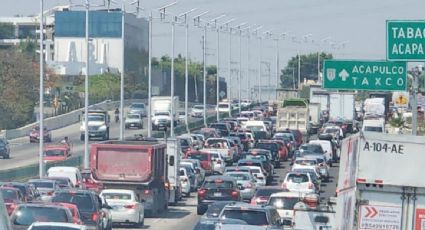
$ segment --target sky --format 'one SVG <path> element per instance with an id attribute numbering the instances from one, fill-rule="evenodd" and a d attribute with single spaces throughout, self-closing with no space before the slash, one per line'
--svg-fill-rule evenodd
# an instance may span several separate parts
<path id="1" fill-rule="evenodd" d="M 397 19 L 419 19 L 423 18 L 425 6 L 425 0 L 257 0 L 178 0 L 177 4 L 167 9 L 167 13 L 176 15 L 196 7 L 197 9 L 191 16 L 195 15 L 207 10 L 210 12 L 202 18 L 209 20 L 222 14 L 227 15 L 219 23 L 236 17 L 233 26 L 245 22 L 249 25 L 262 25 L 261 33 L 269 31 L 275 36 L 287 32 L 288 36 L 280 40 L 278 50 L 273 39 L 263 39 L 261 56 L 263 61 L 269 63 L 261 68 L 270 74 L 269 82 L 275 82 L 276 68 L 276 55 L 279 50 L 279 69 L 285 66 L 289 58 L 294 56 L 298 53 L 303 54 L 321 51 L 331 52 L 338 59 L 362 59 L 373 60 L 386 58 L 386 20 Z M 170 32 L 172 26 L 157 19 L 153 25 L 153 56 L 170 55 L 171 45 Z M 260 47 L 257 39 L 252 35 L 249 45 L 245 34 L 242 39 L 242 71 L 244 75 L 249 68 L 250 75 L 254 75 L 259 61 Z M 7 7 L 0 8 L 0 16 L 33 15 L 39 12 L 39 1 L 33 0 L 0 0 L 8 2 Z M 202 30 L 191 25 L 189 40 L 189 55 L 192 60 L 202 60 L 202 49 L 201 42 Z M 229 65 L 229 35 L 223 32 L 220 36 L 220 65 L 225 75 Z M 175 0 L 141 0 L 139 4 L 146 9 L 141 14 L 144 18 L 152 11 L 154 18 L 159 18 L 158 8 Z M 207 63 L 216 64 L 216 32 L 207 31 Z M 176 30 L 175 50 L 176 54 L 185 52 L 184 27 L 177 25 Z M 239 55 L 239 35 L 232 35 L 232 69 L 238 69 Z M 68 4 L 70 1 L 58 0 L 44 0 L 46 8 L 58 5 Z M 72 4 L 81 4 L 83 0 L 72 0 Z M 103 2 L 100 0 L 90 0 L 94 3 Z M 129 4 L 126 9 L 135 10 Z M 250 63 L 247 59 L 248 51 L 250 55 Z M 120 4 L 113 7 L 120 7 L 121 1 L 117 0 Z M 304 35 L 309 35 L 305 40 Z M 337 49 L 331 47 L 337 45 Z"/>

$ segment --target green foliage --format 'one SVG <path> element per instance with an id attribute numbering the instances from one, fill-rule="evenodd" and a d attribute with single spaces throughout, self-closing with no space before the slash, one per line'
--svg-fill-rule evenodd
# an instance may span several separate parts
<path id="1" fill-rule="evenodd" d="M 395 118 L 391 118 L 389 122 L 391 126 L 399 128 L 404 126 L 405 121 L 404 120 L 402 117 L 402 114 L 397 114 L 399 115 Z"/>
<path id="2" fill-rule="evenodd" d="M 104 73 L 106 74 L 94 75 L 89 77 L 89 93 L 90 103 L 94 103 L 109 99 L 112 100 L 118 100 L 120 93 L 120 76 L 114 74 L 108 73 Z M 80 76 L 77 82 L 74 83 L 78 92 L 84 92 L 84 76 Z"/>
<path id="3" fill-rule="evenodd" d="M 10 39 L 14 37 L 14 27 L 12 23 L 0 23 L 0 39 Z"/>
<path id="4" fill-rule="evenodd" d="M 27 54 L 35 57 L 36 53 L 37 46 L 37 42 L 34 40 L 28 39 L 24 41 L 21 41 L 18 47 L 21 52 L 27 53 Z"/>
<path id="5" fill-rule="evenodd" d="M 305 77 L 308 80 L 318 80 L 317 72 L 318 74 L 318 67 L 317 62 L 318 58 L 317 53 L 312 53 L 305 55 L 300 55 L 300 75 L 301 79 L 300 80 L 302 83 Z M 298 55 L 293 57 L 289 60 L 287 65 L 281 72 L 281 77 L 280 75 L 281 83 L 281 88 L 297 88 L 298 80 Z M 328 59 L 333 59 L 332 54 L 320 53 L 320 58 L 319 69 L 322 70 L 323 66 L 323 60 Z"/>
<path id="6" fill-rule="evenodd" d="M 28 54 L 20 52 L 14 49 L 8 49 L 4 50 L 0 50 L 0 129 L 10 129 L 23 126 L 31 121 L 35 105 L 38 100 L 38 64 L 34 63 L 32 59 Z"/>

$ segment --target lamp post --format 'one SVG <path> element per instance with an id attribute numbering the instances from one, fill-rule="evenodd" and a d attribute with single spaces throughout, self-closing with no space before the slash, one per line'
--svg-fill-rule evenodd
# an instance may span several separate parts
<path id="1" fill-rule="evenodd" d="M 122 1 L 122 17 L 121 28 L 122 32 L 121 36 L 122 42 L 121 40 L 122 50 L 122 54 L 121 52 L 122 58 L 121 63 L 122 67 L 120 79 L 120 126 L 119 139 L 123 141 L 124 135 L 124 82 L 125 62 L 125 52 L 124 45 L 125 47 L 125 42 L 124 38 L 125 34 L 124 29 L 125 31 L 125 1 Z"/>
<path id="2" fill-rule="evenodd" d="M 206 49 L 207 29 L 207 24 L 205 24 L 203 28 L 204 29 L 203 32 L 204 33 L 203 38 L 203 116 L 204 126 L 207 127 L 207 111 L 206 106 L 207 108 L 206 101 L 206 95 L 207 97 L 206 90 L 206 80 L 207 76 L 206 69 Z M 202 16 L 208 13 L 208 11 L 206 11 L 194 17 L 193 17 L 195 24 L 195 25 L 199 26 L 201 16 Z"/>
<path id="3" fill-rule="evenodd" d="M 218 20 L 222 18 L 226 16 L 223 14 L 209 21 L 213 23 L 216 30 L 217 47 L 216 60 L 216 106 L 218 107 L 220 97 L 219 94 L 219 81 L 220 63 L 220 28 L 217 24 L 217 20 Z M 219 120 L 219 111 L 220 110 L 216 109 L 216 117 L 217 123 Z"/>
<path id="4" fill-rule="evenodd" d="M 171 109 L 170 120 L 170 136 L 172 137 L 176 136 L 174 134 L 174 129 L 175 117 L 176 117 L 175 113 L 174 96 L 174 88 L 175 84 L 174 80 L 175 78 L 174 67 L 175 51 L 174 47 L 175 43 L 175 23 L 176 19 L 177 18 L 173 17 L 171 23 L 171 79 L 170 96 L 171 102 L 171 106 L 170 111 Z M 158 9 L 161 15 L 161 19 L 164 19 L 166 15 L 166 8 L 168 8 L 178 3 L 176 2 L 178 1 L 171 3 L 162 7 Z"/>
<path id="5" fill-rule="evenodd" d="M 241 27 L 245 25 L 246 24 L 245 22 L 240 24 L 235 27 L 236 28 L 239 30 L 239 62 L 238 81 L 238 113 L 241 114 L 241 93 L 242 77 L 242 73 L 241 75 L 242 69 L 242 31 Z"/>
<path id="6" fill-rule="evenodd" d="M 257 97 L 259 103 L 260 102 L 261 94 L 261 86 L 260 88 L 261 80 L 261 64 L 262 60 L 261 56 L 262 54 L 262 50 L 261 46 L 262 46 L 261 36 L 258 36 L 258 32 L 262 27 L 263 26 L 258 26 L 257 28 L 253 30 L 253 34 L 255 34 L 257 36 L 259 45 L 258 46 L 258 51 L 259 49 L 258 56 L 258 75 L 257 79 L 258 85 L 258 93 Z"/>
<path id="7" fill-rule="evenodd" d="M 89 168 L 89 149 L 88 140 L 89 142 L 88 135 L 88 108 L 89 102 L 88 98 L 89 84 L 89 69 L 90 63 L 89 64 L 90 59 L 89 56 L 89 15 L 90 5 L 89 0 L 86 0 L 85 24 L 85 32 L 86 54 L 86 63 L 85 84 L 85 105 L 84 112 L 85 110 L 84 117 L 84 168 Z"/>
<path id="8" fill-rule="evenodd" d="M 180 14 L 179 17 L 184 17 L 185 29 L 185 122 L 186 130 L 188 133 L 190 132 L 188 118 L 188 84 L 189 80 L 188 73 L 188 64 L 189 56 L 188 52 L 189 40 L 189 26 L 187 18 L 188 14 L 196 10 L 196 8 L 194 8 L 186 12 Z"/>
<path id="9" fill-rule="evenodd" d="M 41 179 L 44 175 L 44 164 L 43 157 L 44 147 L 43 149 L 44 141 L 44 104 L 43 106 L 44 98 L 44 62 L 43 58 L 44 48 L 43 42 L 44 44 L 44 18 L 43 14 L 44 8 L 44 0 L 40 0 L 40 39 L 39 43 L 40 47 L 40 55 L 39 59 L 40 63 L 39 62 L 40 67 L 39 86 L 39 127 L 40 125 L 39 132 L 39 175 Z"/>

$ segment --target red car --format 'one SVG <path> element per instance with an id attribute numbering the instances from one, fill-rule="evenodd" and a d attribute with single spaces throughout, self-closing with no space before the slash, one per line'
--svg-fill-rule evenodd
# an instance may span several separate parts
<path id="1" fill-rule="evenodd" d="M 201 164 L 201 167 L 206 171 L 206 175 L 211 175 L 213 172 L 213 160 L 211 155 L 209 152 L 197 151 L 190 151 L 186 153 L 186 158 L 195 159 L 199 160 Z"/>
<path id="2" fill-rule="evenodd" d="M 102 184 L 99 184 L 94 181 L 92 177 L 91 170 L 89 169 L 83 169 L 81 172 L 81 173 L 83 180 L 82 184 L 83 183 L 86 189 L 91 190 L 97 193 L 99 193 L 102 189 Z"/>
<path id="3" fill-rule="evenodd" d="M 65 144 L 60 144 L 58 145 L 54 145 L 46 146 L 44 152 L 43 156 L 43 160 L 46 162 L 57 161 L 63 161 L 67 159 L 71 156 L 70 149 L 69 145 Z"/>
<path id="4" fill-rule="evenodd" d="M 57 203 L 53 203 L 55 204 L 66 207 L 67 208 L 70 210 L 73 218 L 73 223 L 76 224 L 83 225 L 77 205 L 70 203 L 63 203 L 59 202 Z"/>
<path id="5" fill-rule="evenodd" d="M 289 152 L 286 145 L 284 141 L 280 140 L 270 140 L 270 142 L 273 142 L 279 144 L 279 148 L 278 153 L 279 151 L 280 161 L 282 162 L 287 160 L 288 158 L 289 153 L 287 152 Z"/>
<path id="6" fill-rule="evenodd" d="M 19 189 L 11 187 L 1 187 L 0 190 L 9 216 L 10 216 L 17 206 L 18 204 L 23 203 L 23 197 Z"/>
<path id="7" fill-rule="evenodd" d="M 40 127 L 38 126 L 34 126 L 32 130 L 30 132 L 29 137 L 30 143 L 37 142 L 41 141 L 40 140 Z M 44 141 L 47 142 L 52 142 L 52 138 L 50 130 L 48 130 L 45 126 L 43 131 Z"/>

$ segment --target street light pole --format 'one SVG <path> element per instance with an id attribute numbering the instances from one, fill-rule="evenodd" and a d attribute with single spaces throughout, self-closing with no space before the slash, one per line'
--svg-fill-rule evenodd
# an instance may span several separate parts
<path id="1" fill-rule="evenodd" d="M 152 12 L 150 12 L 149 21 L 148 47 L 148 116 L 148 137 L 152 137 L 152 114 L 151 110 L 152 108 L 151 104 L 152 94 L 151 90 L 152 86 L 152 65 L 151 61 L 152 57 L 152 22 L 153 18 L 152 16 Z"/>
<path id="2" fill-rule="evenodd" d="M 125 40 L 124 42 L 125 36 L 125 31 L 124 33 L 125 27 L 125 1 L 123 1 L 122 4 L 122 26 L 121 24 L 122 33 L 121 38 L 122 36 L 122 44 L 121 42 L 122 48 L 122 60 L 121 64 L 122 66 L 120 84 L 120 128 L 119 139 L 122 140 L 124 139 L 124 81 L 125 61 Z"/>
<path id="3" fill-rule="evenodd" d="M 219 93 L 220 92 L 219 83 L 220 64 L 220 29 L 218 25 L 217 24 L 217 20 L 226 16 L 223 14 L 209 21 L 214 23 L 214 27 L 216 28 L 217 49 L 216 58 L 216 107 L 217 105 L 216 114 L 216 119 L 218 123 L 219 121 L 219 113 L 218 106 L 220 98 Z"/>
<path id="4" fill-rule="evenodd" d="M 86 54 L 86 63 L 85 84 L 85 105 L 84 112 L 85 110 L 84 117 L 84 149 L 84 167 L 85 169 L 89 168 L 89 147 L 88 143 L 89 139 L 88 134 L 88 115 L 89 97 L 88 93 L 89 89 L 89 67 L 90 65 L 89 60 L 90 62 L 89 53 L 89 11 L 90 5 L 89 0 L 86 0 L 85 28 L 85 32 Z"/>
<path id="5" fill-rule="evenodd" d="M 298 85 L 297 89 L 300 90 L 301 78 L 300 69 L 301 71 L 300 63 L 301 65 L 300 61 L 301 63 L 300 59 L 300 55 L 298 51 Z"/>
<path id="6" fill-rule="evenodd" d="M 279 37 L 277 37 L 276 40 L 276 93 L 275 91 L 276 95 L 276 101 L 278 96 L 278 91 L 277 91 L 279 87 L 279 74 L 280 76 L 279 69 L 279 64 L 280 66 L 279 59 Z"/>
<path id="7" fill-rule="evenodd" d="M 259 61 L 258 65 L 259 63 L 258 70 L 258 98 L 260 104 L 261 102 L 261 98 L 262 94 L 261 89 L 261 71 L 262 55 L 262 38 L 260 34 L 259 39 Z"/>
<path id="8" fill-rule="evenodd" d="M 228 100 L 230 104 L 232 101 L 232 78 L 231 74 L 232 56 L 232 29 L 231 27 L 227 27 L 229 28 L 229 56 L 228 73 L 229 83 L 227 87 L 228 89 Z M 229 117 L 233 116 L 232 115 L 231 112 L 231 108 L 229 111 Z M 217 109 L 218 111 L 218 108 Z"/>
<path id="9" fill-rule="evenodd" d="M 251 88 L 249 68 L 250 68 L 250 33 L 249 29 L 251 28 L 247 28 L 247 61 L 246 67 L 247 79 L 247 99 L 251 100 Z"/>
<path id="10" fill-rule="evenodd" d="M 175 19 L 174 17 L 171 23 L 171 111 L 170 136 L 172 137 L 176 136 L 174 134 L 174 121 L 175 117 L 174 98 L 174 84 L 175 86 L 174 77 L 175 79 L 174 70 L 174 64 L 175 52 L 174 47 L 175 43 L 174 39 L 175 35 Z"/>
<path id="11" fill-rule="evenodd" d="M 239 64 L 238 83 L 238 107 L 239 117 L 241 113 L 241 93 L 242 77 L 242 73 L 241 75 L 242 69 L 242 31 L 240 27 L 239 28 L 239 33 L 240 31 L 239 38 Z"/>
<path id="12" fill-rule="evenodd" d="M 183 17 L 184 15 L 185 29 L 185 122 L 186 130 L 188 133 L 190 132 L 188 118 L 188 84 L 189 86 L 188 67 L 189 55 L 188 51 L 189 41 L 189 26 L 187 18 L 188 14 L 196 10 L 196 8 L 195 8 L 193 9 L 192 9 L 179 15 L 179 17 Z"/>
<path id="13" fill-rule="evenodd" d="M 206 98 L 207 95 L 206 90 L 206 82 L 207 78 L 206 67 L 206 49 L 207 25 L 205 25 L 204 27 L 204 31 L 203 48 L 203 114 L 204 126 L 207 127 L 207 113 L 206 106 L 207 108 L 206 101 L 207 101 Z"/>
<path id="14" fill-rule="evenodd" d="M 43 33 L 44 27 L 44 19 L 43 15 L 44 7 L 44 0 L 40 0 L 40 39 L 39 43 L 40 47 L 40 58 L 39 56 L 40 62 L 40 73 L 39 82 L 40 80 L 39 87 L 39 127 L 40 125 L 39 132 L 40 132 L 39 137 L 39 175 L 41 179 L 44 175 L 44 164 L 43 157 L 44 147 L 43 149 L 44 141 L 44 103 L 43 105 L 44 99 L 44 54 L 43 56 L 44 50 L 44 31 Z"/>

